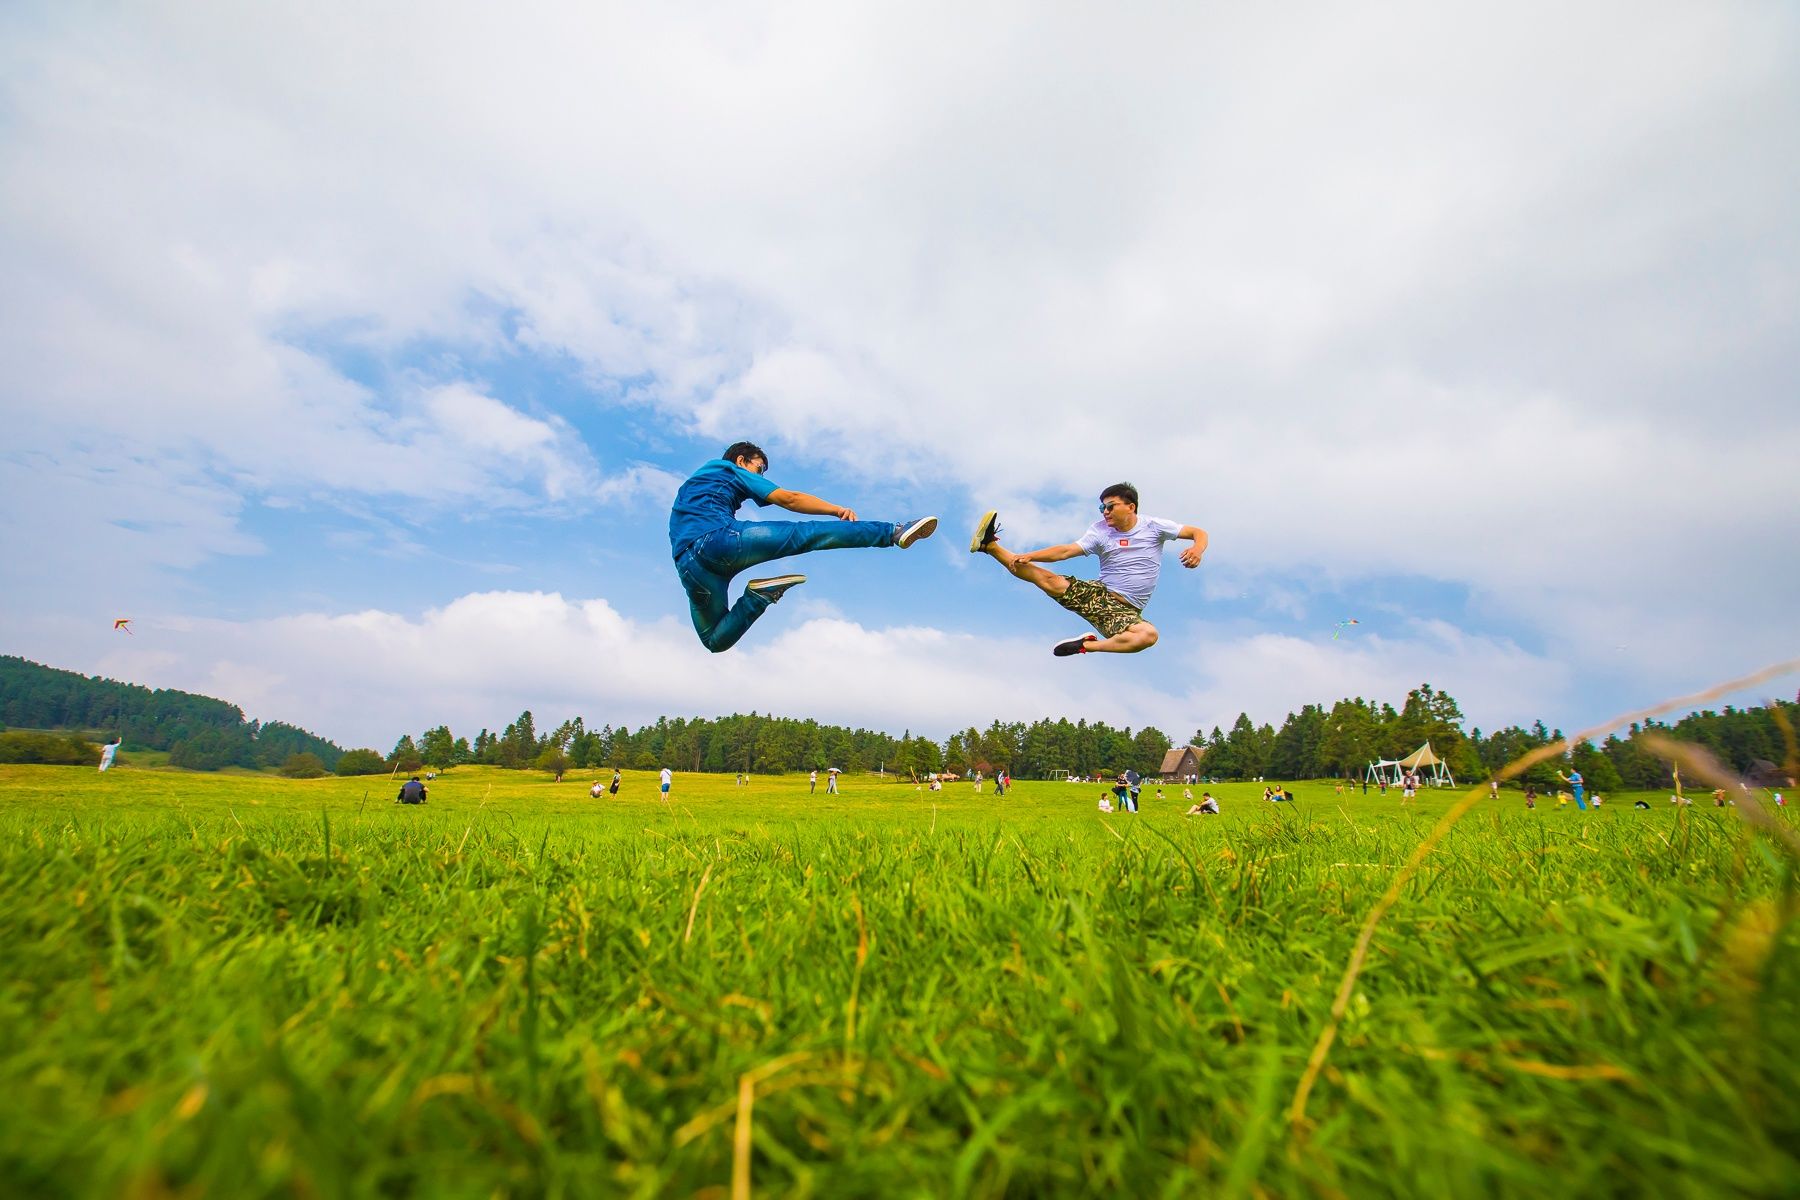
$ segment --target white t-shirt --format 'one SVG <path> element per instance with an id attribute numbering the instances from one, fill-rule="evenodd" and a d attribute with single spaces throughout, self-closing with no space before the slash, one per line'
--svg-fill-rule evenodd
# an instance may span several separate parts
<path id="1" fill-rule="evenodd" d="M 672 773 L 670 769 L 666 768 L 661 770 L 660 779 L 662 787 L 666 788 L 670 786 L 672 782 Z"/>
<path id="2" fill-rule="evenodd" d="M 1169 520 L 1139 516 L 1138 524 L 1123 533 L 1104 520 L 1097 521 L 1076 543 L 1084 553 L 1097 555 L 1101 561 L 1099 574 L 1103 585 L 1122 596 L 1141 610 L 1147 603 L 1160 577 L 1163 543 L 1177 539 L 1182 526 Z"/>

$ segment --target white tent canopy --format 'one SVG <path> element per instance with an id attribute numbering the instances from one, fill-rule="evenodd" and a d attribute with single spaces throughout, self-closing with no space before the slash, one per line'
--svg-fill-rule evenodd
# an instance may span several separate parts
<path id="1" fill-rule="evenodd" d="M 1431 786 L 1455 786 L 1455 781 L 1446 763 L 1432 751 L 1429 740 L 1410 755 L 1400 759 L 1381 759 L 1369 763 L 1364 776 L 1371 783 L 1385 782 L 1390 786 L 1400 786 L 1406 774 L 1415 772 L 1422 782 Z"/>

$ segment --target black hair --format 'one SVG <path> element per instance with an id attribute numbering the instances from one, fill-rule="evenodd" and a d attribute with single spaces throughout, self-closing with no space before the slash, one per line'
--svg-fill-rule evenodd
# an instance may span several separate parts
<path id="1" fill-rule="evenodd" d="M 1128 482 L 1121 482 L 1105 488 L 1099 495 L 1102 502 L 1109 497 L 1115 497 L 1135 508 L 1139 505 L 1139 495 L 1135 486 Z"/>
<path id="2" fill-rule="evenodd" d="M 740 458 L 750 461 L 762 459 L 766 465 L 768 461 L 768 456 L 759 446 L 747 441 L 740 441 L 734 443 L 726 448 L 721 457 L 726 461 L 734 463 Z"/>

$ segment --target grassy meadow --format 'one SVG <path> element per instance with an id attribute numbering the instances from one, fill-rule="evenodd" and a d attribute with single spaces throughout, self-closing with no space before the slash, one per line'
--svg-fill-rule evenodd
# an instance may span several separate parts
<path id="1" fill-rule="evenodd" d="M 957 783 L 940 794 L 857 776 L 835 797 L 807 796 L 805 777 L 680 776 L 665 807 L 649 773 L 629 772 L 619 799 L 589 799 L 591 779 L 460 767 L 432 783 L 428 807 L 394 806 L 397 781 L 0 766 L 0 1194 L 25 1196 L 660 1195 L 1760 1195 L 1800 1195 L 1800 956 L 1794 861 L 1725 808 L 1634 810 L 1625 795 L 1590 813 L 1483 800 L 1442 842 L 1381 925 L 1302 1120 L 1288 1112 L 1367 913 L 1456 793 L 1400 801 L 1299 784 L 1295 805 L 1264 805 L 1257 785 L 1220 786 L 1221 817 L 1184 819 L 1176 787 L 1137 816 L 1097 813 L 1098 785 L 1023 783 L 1002 800 Z"/>

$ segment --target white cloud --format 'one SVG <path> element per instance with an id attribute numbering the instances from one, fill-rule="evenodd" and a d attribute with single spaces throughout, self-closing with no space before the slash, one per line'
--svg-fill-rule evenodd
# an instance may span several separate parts
<path id="1" fill-rule="evenodd" d="M 765 429 L 774 452 L 993 502 L 1022 540 L 1064 541 L 1086 524 L 1091 492 L 1122 474 L 1144 487 L 1147 510 L 1208 526 L 1217 569 L 1331 582 L 1409 573 L 1467 589 L 1472 609 L 1528 630 L 1569 673 L 1614 672 L 1617 630 L 1642 647 L 1630 685 L 1660 689 L 1787 653 L 1800 418 L 1790 392 L 1800 365 L 1800 225 L 1792 220 L 1792 130 L 1800 116 L 1800 18 L 1776 5 L 1439 6 L 1242 13 L 805 5 L 753 10 L 396 6 L 332 22 L 305 5 L 43 12 L 7 20 L 0 206 L 0 409 L 29 436 L 0 524 L 45 526 L 14 541 L 51 558 L 136 518 L 161 534 L 114 557 L 120 571 L 255 550 L 234 524 L 244 496 L 323 496 L 476 509 L 666 495 L 675 479 L 625 447 L 581 448 L 573 414 L 527 410 L 466 365 L 499 348 L 579 366 L 602 403 L 643 406 L 667 429 L 716 436 Z M 433 378 L 359 383 L 316 345 L 393 355 L 415 345 L 451 346 Z M 132 446 L 169 485 L 95 467 L 106 444 Z M 1462 662 L 1457 649 L 1424 637 L 1419 651 Z M 31 485 L 60 471 L 55 508 Z"/>
<path id="2" fill-rule="evenodd" d="M 528 707 L 542 723 L 580 714 L 591 723 L 645 722 L 659 715 L 715 715 L 753 711 L 937 736 L 997 719 L 1084 718 L 1137 727 L 1152 723 L 1177 740 L 1216 724 L 1228 727 L 1239 710 L 1276 724 L 1301 705 L 1355 694 L 1398 704 L 1409 689 L 1426 680 L 1473 705 L 1466 716 L 1486 726 L 1551 707 L 1568 693 L 1569 671 L 1502 640 L 1469 636 L 1439 621 L 1406 621 L 1393 634 L 1340 642 L 1254 634 L 1215 636 L 1183 629 L 1143 655 L 1054 659 L 1039 639 L 970 636 L 919 625 L 872 626 L 832 614 L 829 606 L 772 609 L 741 645 L 723 656 L 705 652 L 684 620 L 632 621 L 603 599 L 576 600 L 549 593 L 487 591 L 414 615 L 377 610 L 335 615 L 313 613 L 253 622 L 140 617 L 137 641 L 112 641 L 92 669 L 154 684 L 219 694 L 259 717 L 300 723 L 345 743 L 389 745 L 401 735 L 445 720 L 464 735 L 503 724 Z M 48 641 L 57 661 L 75 661 L 80 652 Z"/>

